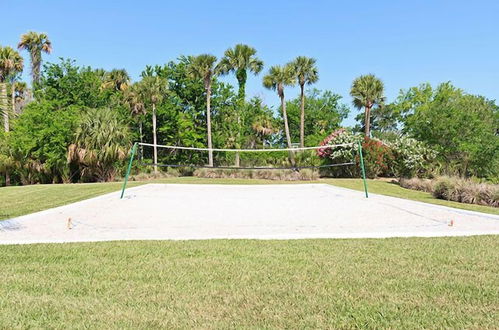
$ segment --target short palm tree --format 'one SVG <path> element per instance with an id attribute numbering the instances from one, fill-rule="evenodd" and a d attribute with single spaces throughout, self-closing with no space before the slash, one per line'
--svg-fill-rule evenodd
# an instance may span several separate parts
<path id="1" fill-rule="evenodd" d="M 110 89 L 117 91 L 123 91 L 127 89 L 130 84 L 130 77 L 125 69 L 114 69 L 104 74 L 104 81 L 102 85 L 103 88 Z"/>
<path id="2" fill-rule="evenodd" d="M 366 137 L 370 137 L 370 117 L 372 108 L 376 106 L 382 106 L 385 100 L 384 93 L 384 86 L 383 82 L 372 74 L 364 75 L 357 78 L 353 81 L 350 93 L 353 99 L 353 105 L 360 110 L 364 107 L 365 135 Z"/>
<path id="3" fill-rule="evenodd" d="M 281 107 L 283 115 L 284 125 L 287 144 L 288 148 L 292 147 L 287 115 L 284 91 L 284 86 L 292 86 L 295 82 L 293 74 L 293 68 L 289 65 L 284 66 L 272 66 L 270 69 L 268 74 L 264 76 L 263 81 L 264 87 L 272 90 L 276 91 L 281 101 Z M 295 164 L 294 159 L 294 155 L 290 150 L 289 157 L 290 161 L 293 167 Z"/>
<path id="4" fill-rule="evenodd" d="M 142 98 L 140 94 L 140 86 L 137 82 L 125 91 L 125 102 L 129 108 L 131 113 L 132 117 L 135 118 L 139 125 L 139 136 L 140 142 L 143 142 L 143 117 L 146 113 L 146 109 Z M 142 152 L 139 154 L 142 155 Z"/>
<path id="5" fill-rule="evenodd" d="M 30 31 L 22 35 L 18 47 L 19 49 L 28 51 L 30 55 L 31 62 L 32 82 L 33 86 L 39 82 L 40 76 L 40 72 L 42 60 L 42 52 L 50 54 L 52 50 L 52 46 L 51 42 L 48 38 L 47 34 Z"/>
<path id="6" fill-rule="evenodd" d="M 69 146 L 67 155 L 68 161 L 79 165 L 82 176 L 100 181 L 112 181 L 116 174 L 116 162 L 123 160 L 126 156 L 126 152 L 129 147 L 129 139 L 130 137 L 127 125 L 120 121 L 118 114 L 112 109 L 106 108 L 102 109 L 89 109 L 82 117 L 75 134 L 75 143 Z"/>
<path id="7" fill-rule="evenodd" d="M 15 81 L 12 85 L 12 110 L 14 115 L 17 115 L 21 113 L 23 105 L 25 104 L 26 99 L 26 95 L 28 91 L 27 83 L 25 82 L 19 81 Z"/>
<path id="8" fill-rule="evenodd" d="M 220 74 L 225 75 L 229 73 L 235 73 L 239 85 L 238 98 L 241 102 L 244 102 L 245 96 L 245 87 L 247 79 L 247 73 L 248 71 L 256 75 L 263 69 L 263 61 L 256 57 L 256 49 L 244 44 L 237 44 L 234 48 L 230 48 L 225 51 L 224 55 L 219 64 Z"/>
<path id="9" fill-rule="evenodd" d="M 276 131 L 274 123 L 274 119 L 272 117 L 265 114 L 257 115 L 254 119 L 251 127 L 256 134 L 257 138 L 260 138 L 262 145 L 263 148 L 265 148 L 265 138 L 275 133 Z"/>
<path id="10" fill-rule="evenodd" d="M 4 129 L 6 132 L 9 131 L 9 114 L 8 104 L 7 85 L 8 79 L 23 71 L 23 59 L 19 53 L 10 47 L 6 47 L 0 47 L 0 105 L 1 111 L 3 115 L 4 121 Z"/>
<path id="11" fill-rule="evenodd" d="M 206 107 L 207 129 L 207 135 L 209 154 L 209 166 L 213 166 L 212 136 L 211 127 L 211 107 L 210 103 L 211 99 L 211 93 L 212 81 L 213 77 L 218 74 L 218 70 L 216 64 L 217 59 L 215 56 L 208 54 L 201 54 L 201 55 L 189 57 L 190 62 L 188 67 L 188 71 L 191 76 L 196 79 L 202 79 L 204 83 L 204 87 L 206 92 Z"/>
<path id="12" fill-rule="evenodd" d="M 315 59 L 302 56 L 298 56 L 291 64 L 295 76 L 300 87 L 300 93 L 301 98 L 300 109 L 301 109 L 300 116 L 300 147 L 304 147 L 304 137 L 305 115 L 305 97 L 304 88 L 305 84 L 309 85 L 314 83 L 318 81 L 319 77 Z"/>
<path id="13" fill-rule="evenodd" d="M 157 166 L 158 162 L 157 151 L 157 130 L 156 109 L 157 105 L 162 102 L 167 92 L 168 88 L 166 80 L 160 77 L 156 76 L 149 76 L 143 78 L 138 84 L 138 92 L 144 104 L 151 105 L 152 111 L 153 138 L 153 142 L 154 146 L 153 148 L 154 166 L 154 170 L 157 174 Z"/>

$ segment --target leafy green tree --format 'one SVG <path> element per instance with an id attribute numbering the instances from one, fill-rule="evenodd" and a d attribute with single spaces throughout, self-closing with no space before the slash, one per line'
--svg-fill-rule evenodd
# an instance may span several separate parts
<path id="1" fill-rule="evenodd" d="M 29 52 L 31 61 L 32 81 L 33 87 L 39 82 L 40 76 L 40 72 L 42 60 L 42 52 L 50 54 L 52 50 L 52 46 L 51 42 L 48 38 L 47 34 L 30 31 L 21 36 L 20 43 L 19 41 L 18 48 L 21 50 L 26 50 Z"/>
<path id="2" fill-rule="evenodd" d="M 309 85 L 314 83 L 318 81 L 319 77 L 315 59 L 302 56 L 298 56 L 291 64 L 293 69 L 293 73 L 295 76 L 300 87 L 300 110 L 301 108 L 300 117 L 300 147 L 304 147 L 305 141 L 305 94 L 304 87 L 305 89 L 305 84 Z"/>
<path id="3" fill-rule="evenodd" d="M 353 105 L 360 110 L 364 108 L 365 137 L 370 137 L 370 132 L 371 124 L 370 126 L 371 110 L 375 107 L 383 106 L 385 100 L 384 93 L 384 86 L 383 82 L 372 74 L 367 75 L 363 75 L 357 78 L 353 81 L 350 93 L 353 99 Z"/>
<path id="4" fill-rule="evenodd" d="M 61 59 L 59 63 L 49 63 L 45 65 L 39 84 L 39 88 L 36 92 L 36 98 L 51 102 L 59 108 L 75 105 L 83 107 L 98 108 L 108 106 L 110 101 L 110 95 L 101 89 L 102 81 L 97 71 L 89 67 L 80 67 L 75 64 L 75 61 L 68 59 Z"/>
<path id="5" fill-rule="evenodd" d="M 157 127 L 156 108 L 159 103 L 163 100 L 168 89 L 167 82 L 166 80 L 160 77 L 156 76 L 149 76 L 145 77 L 140 81 L 138 87 L 139 93 L 145 105 L 150 105 L 152 109 L 152 128 L 153 142 L 154 146 L 153 148 L 154 171 L 157 172 L 158 157 L 157 152 Z"/>
<path id="6" fill-rule="evenodd" d="M 58 108 L 56 104 L 49 101 L 38 101 L 27 104 L 20 116 L 13 121 L 13 129 L 9 138 L 10 152 L 16 164 L 16 171 L 20 177 L 23 184 L 55 182 L 66 182 L 70 180 L 69 169 L 66 159 L 67 148 L 72 142 L 79 115 L 80 108 L 76 107 Z"/>
<path id="7" fill-rule="evenodd" d="M 224 75 L 234 72 L 239 85 L 238 98 L 241 102 L 244 102 L 245 96 L 245 89 L 247 78 L 247 72 L 249 71 L 255 75 L 262 71 L 264 63 L 256 56 L 256 49 L 244 44 L 237 44 L 234 48 L 230 48 L 225 51 L 224 55 L 219 64 L 219 69 L 221 74 Z"/>
<path id="8" fill-rule="evenodd" d="M 207 129 L 208 148 L 212 150 L 211 114 L 211 109 L 210 105 L 212 88 L 212 81 L 213 77 L 217 75 L 218 71 L 216 67 L 216 62 L 217 60 L 215 56 L 208 54 L 203 54 L 190 58 L 190 64 L 188 68 L 189 73 L 195 78 L 200 79 L 203 81 L 206 93 L 206 107 Z M 209 149 L 209 166 L 213 166 L 213 151 Z"/>
<path id="9" fill-rule="evenodd" d="M 1 111 L 3 115 L 4 121 L 4 129 L 6 132 L 10 130 L 9 123 L 9 114 L 7 89 L 7 85 L 8 79 L 17 74 L 21 72 L 23 68 L 23 60 L 19 53 L 10 47 L 0 47 L 0 105 Z"/>
<path id="10" fill-rule="evenodd" d="M 499 177 L 499 137 L 496 132 L 499 125 L 499 108 L 495 103 L 481 96 L 469 95 L 448 82 L 440 85 L 434 89 L 428 84 L 423 84 L 418 87 L 414 87 L 406 91 L 402 91 L 393 106 L 403 115 L 402 120 L 404 125 L 403 132 L 427 144 L 438 152 L 443 172 L 457 175 L 487 177 L 493 179 Z"/>
<path id="11" fill-rule="evenodd" d="M 120 120 L 118 115 L 114 110 L 107 108 L 101 109 L 88 109 L 82 116 L 79 122 L 75 133 L 74 142 L 68 148 L 67 160 L 71 163 L 75 163 L 79 166 L 80 172 L 83 178 L 87 178 L 92 181 L 96 180 L 101 182 L 114 180 L 121 161 L 126 157 L 127 151 L 130 147 L 130 136 L 128 127 Z"/>
<path id="12" fill-rule="evenodd" d="M 304 130 L 305 134 L 304 139 L 306 145 L 317 145 L 331 132 L 339 128 L 342 122 L 348 115 L 349 109 L 346 104 L 341 103 L 342 97 L 338 94 L 336 94 L 331 91 L 323 91 L 316 89 L 306 90 L 306 102 L 304 110 L 307 114 L 304 123 Z M 301 96 L 286 102 L 291 137 L 294 141 L 300 138 L 301 128 L 301 112 L 302 99 Z"/>
<path id="13" fill-rule="evenodd" d="M 263 81 L 263 87 L 276 91 L 281 101 L 281 107 L 284 123 L 284 127 L 287 144 L 288 148 L 292 147 L 291 139 L 286 108 L 284 89 L 285 86 L 292 86 L 294 83 L 293 68 L 289 65 L 284 66 L 272 66 L 269 71 L 267 75 L 264 76 Z M 290 161 L 293 167 L 295 165 L 294 156 L 293 152 L 289 152 Z"/>
<path id="14" fill-rule="evenodd" d="M 143 71 L 143 76 L 158 75 L 168 81 L 169 91 L 166 97 L 158 108 L 158 139 L 170 145 L 176 145 L 198 147 L 206 147 L 207 142 L 206 93 L 203 79 L 194 79 L 190 67 L 190 57 L 182 56 L 176 61 L 171 61 L 162 66 L 151 66 Z M 230 85 L 217 81 L 217 77 L 213 77 L 211 87 L 210 110 L 212 126 L 212 144 L 223 147 L 232 147 L 229 140 L 232 133 L 236 135 L 236 131 L 229 131 L 230 122 L 223 130 L 219 125 L 221 118 L 228 114 L 234 113 L 235 103 L 236 98 Z M 176 150 L 166 153 L 160 153 L 158 157 L 163 161 L 174 162 L 178 164 L 208 164 L 208 154 L 206 153 Z M 144 125 L 145 131 L 151 130 L 147 121 Z M 149 150 L 144 149 L 146 158 Z M 215 156 L 221 156 L 218 152 Z"/>
<path id="15" fill-rule="evenodd" d="M 390 137 L 394 137 L 400 134 L 400 130 L 401 118 L 397 108 L 392 105 L 394 104 L 388 104 L 381 107 L 377 107 L 372 109 L 371 113 L 370 126 L 371 135 L 381 138 Z M 363 113 L 359 113 L 355 118 L 355 119 L 359 124 L 354 127 L 354 131 L 359 132 L 365 132 L 365 117 Z"/>

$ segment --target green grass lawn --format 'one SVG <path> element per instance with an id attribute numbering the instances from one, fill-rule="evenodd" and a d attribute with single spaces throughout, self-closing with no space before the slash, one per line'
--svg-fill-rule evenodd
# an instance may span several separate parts
<path id="1" fill-rule="evenodd" d="M 0 220 L 22 215 L 86 199 L 121 189 L 121 183 L 117 182 L 110 183 L 73 184 L 61 185 L 37 185 L 0 188 Z M 128 188 L 147 183 L 151 183 L 220 184 L 286 184 L 309 183 L 325 183 L 341 187 L 363 191 L 362 179 L 323 179 L 316 181 L 281 181 L 246 179 L 215 179 L 191 177 L 180 177 L 154 180 L 146 182 L 129 182 Z M 499 214 L 499 208 L 453 202 L 433 198 L 429 193 L 406 189 L 389 182 L 374 180 L 368 180 L 369 192 L 441 205 L 493 214 Z"/>
<path id="2" fill-rule="evenodd" d="M 480 237 L 267 241 L 243 240 L 107 242 L 95 243 L 49 244 L 0 246 L 0 328 L 227 328 L 405 328 L 496 328 L 499 323 L 498 305 L 499 299 L 499 242 L 495 236 Z"/>

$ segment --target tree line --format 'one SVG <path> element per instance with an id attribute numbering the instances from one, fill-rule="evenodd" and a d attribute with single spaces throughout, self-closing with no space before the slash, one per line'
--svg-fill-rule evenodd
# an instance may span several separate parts
<path id="1" fill-rule="evenodd" d="M 253 47 L 240 43 L 226 50 L 220 59 L 213 55 L 182 56 L 163 65 L 146 66 L 138 82 L 132 82 L 125 69 L 106 70 L 77 65 L 75 61 L 67 59 L 42 65 L 42 54 L 52 52 L 52 45 L 46 33 L 29 32 L 21 36 L 17 51 L 9 46 L 0 47 L 0 104 L 4 121 L 4 131 L 0 136 L 0 162 L 1 184 L 23 184 L 45 182 L 111 181 L 123 171 L 125 159 L 133 140 L 183 146 L 217 148 L 264 148 L 270 145 L 284 147 L 317 145 L 340 127 L 350 110 L 339 95 L 331 91 L 322 91 L 309 87 L 319 80 L 319 72 L 315 58 L 299 56 L 287 64 L 272 66 L 263 74 L 262 85 L 276 93 L 281 105 L 275 109 L 266 105 L 259 97 L 246 98 L 247 79 L 264 72 L 264 63 Z M 496 180 L 499 169 L 498 105 L 482 96 L 470 95 L 446 82 L 434 88 L 426 84 L 401 91 L 396 100 L 387 104 L 382 80 L 370 73 L 354 79 L 350 92 L 353 107 L 359 110 L 358 125 L 346 129 L 353 134 L 363 133 L 366 139 L 376 139 L 386 144 L 402 138 L 411 138 L 423 143 L 438 155 L 431 163 L 438 171 L 465 176 L 476 176 Z M 152 159 L 154 171 L 158 171 L 156 164 L 167 162 L 194 164 L 228 164 L 236 166 L 258 164 L 277 166 L 283 162 L 294 164 L 301 161 L 292 153 L 280 156 L 198 153 L 177 150 L 163 151 L 155 148 L 140 151 L 141 160 Z M 19 80 L 25 66 L 20 51 L 28 51 L 31 67 L 31 87 Z M 299 96 L 286 100 L 285 88 L 299 85 Z M 237 89 L 218 78 L 233 74 L 237 81 Z"/>

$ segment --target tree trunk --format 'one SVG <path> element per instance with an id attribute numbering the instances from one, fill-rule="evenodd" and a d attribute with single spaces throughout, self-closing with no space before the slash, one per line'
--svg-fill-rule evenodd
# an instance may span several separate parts
<path id="1" fill-rule="evenodd" d="M 237 122 L 237 127 L 236 142 L 235 144 L 236 148 L 241 148 L 240 139 L 241 124 L 240 121 L 240 110 L 242 106 L 242 104 L 241 100 L 238 101 L 239 107 L 240 108 L 236 110 Z M 240 154 L 239 152 L 235 152 L 235 167 L 240 167 Z"/>
<path id="2" fill-rule="evenodd" d="M 143 127 L 142 120 L 140 120 L 139 123 L 139 132 L 140 138 L 139 138 L 141 143 L 143 143 Z M 142 161 L 143 153 L 143 147 L 141 144 L 140 147 L 139 160 Z"/>
<path id="3" fill-rule="evenodd" d="M 283 115 L 285 130 L 286 139 L 288 148 L 292 148 L 289 128 L 286 107 L 284 95 L 282 95 L 281 98 L 281 103 L 283 114 Z M 295 165 L 294 153 L 290 149 L 289 154 L 289 159 L 292 166 L 294 167 Z"/>
<path id="4" fill-rule="evenodd" d="M 11 182 L 10 178 L 10 174 L 8 170 L 6 170 L 5 175 L 5 186 L 10 186 Z"/>
<path id="5" fill-rule="evenodd" d="M 209 152 L 208 154 L 209 162 L 208 166 L 213 167 L 213 153 L 212 149 L 211 118 L 211 107 L 210 103 L 211 99 L 211 84 L 208 84 L 206 91 L 207 98 L 206 102 L 207 122 L 207 133 L 208 145 Z"/>
<path id="6" fill-rule="evenodd" d="M 156 123 L 156 108 L 154 103 L 153 102 L 152 109 L 153 130 L 153 134 L 154 154 L 154 171 L 155 175 L 158 171 L 157 164 L 157 142 Z"/>
<path id="7" fill-rule="evenodd" d="M 365 111 L 365 135 L 366 137 L 370 137 L 370 114 L 371 108 L 370 106 L 366 106 Z"/>
<path id="8" fill-rule="evenodd" d="M 239 152 L 235 152 L 235 167 L 240 167 L 240 154 Z"/>
<path id="9" fill-rule="evenodd" d="M 305 116 L 305 108 L 304 110 L 305 104 L 304 85 L 302 84 L 300 84 L 301 92 L 301 104 L 300 123 L 300 147 L 304 148 L 304 134 Z"/>
<path id="10" fill-rule="evenodd" d="M 15 115 L 17 114 L 16 110 L 15 93 L 15 83 L 12 83 L 11 99 L 12 101 L 12 114 Z"/>
<path id="11" fill-rule="evenodd" d="M 4 131 L 7 132 L 9 131 L 9 115 L 8 102 L 7 89 L 7 85 L 5 82 L 1 83 L 0 84 L 0 101 L 1 99 L 0 106 L 2 111 L 4 122 Z"/>

